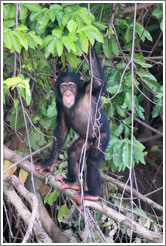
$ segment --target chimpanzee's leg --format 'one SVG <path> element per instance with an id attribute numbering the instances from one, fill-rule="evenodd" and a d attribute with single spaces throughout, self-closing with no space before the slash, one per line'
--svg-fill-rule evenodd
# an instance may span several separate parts
<path id="1" fill-rule="evenodd" d="M 95 201 L 99 200 L 100 196 L 100 189 L 101 183 L 100 174 L 98 169 L 98 165 L 102 160 L 104 157 L 104 153 L 108 144 L 109 139 L 109 135 L 106 133 L 100 133 L 100 142 L 99 144 L 99 139 L 96 139 L 89 152 L 89 155 L 87 161 L 87 181 L 88 191 L 84 193 L 84 199 L 86 200 L 90 200 Z M 81 196 L 77 195 L 75 198 L 76 202 L 80 204 L 82 201 L 82 200 Z"/>
<path id="2" fill-rule="evenodd" d="M 60 190 L 67 189 L 67 188 L 75 190 L 80 190 L 80 187 L 78 179 L 79 163 L 80 158 L 81 154 L 82 148 L 85 142 L 85 139 L 79 138 L 79 139 L 75 141 L 71 147 L 69 148 L 68 153 L 68 169 L 67 178 L 63 178 L 62 176 L 58 176 L 57 175 L 56 180 L 61 182 L 62 184 L 62 186 L 60 188 Z M 88 143 L 87 150 L 90 146 L 90 143 Z"/>

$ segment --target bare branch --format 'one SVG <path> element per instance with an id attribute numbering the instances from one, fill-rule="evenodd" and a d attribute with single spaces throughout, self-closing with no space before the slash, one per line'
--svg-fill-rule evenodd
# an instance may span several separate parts
<path id="1" fill-rule="evenodd" d="M 138 4 L 137 10 L 145 9 L 149 7 L 152 7 L 150 6 L 157 4 L 154 2 L 152 3 L 150 3 Z M 135 6 L 134 6 L 127 8 L 121 11 L 120 14 L 123 14 L 121 13 L 126 14 L 133 12 L 134 12 L 134 10 Z"/>
<path id="2" fill-rule="evenodd" d="M 109 217 L 115 221 L 117 221 L 119 224 L 128 228 L 132 228 L 132 224 L 133 226 L 133 232 L 137 233 L 140 237 L 144 238 L 152 242 L 158 243 L 162 243 L 163 242 L 163 238 L 162 237 L 159 233 L 153 232 L 147 229 L 140 224 L 134 221 L 122 214 L 103 204 L 102 203 L 85 200 L 85 206 L 89 207 Z"/>
<path id="3" fill-rule="evenodd" d="M 39 222 L 39 221 L 36 220 L 36 217 L 38 217 L 37 213 L 38 215 L 36 204 L 36 196 L 32 193 L 31 193 L 27 190 L 26 189 L 22 183 L 18 180 L 16 176 L 13 176 L 9 177 L 5 177 L 4 182 L 4 192 L 8 199 L 14 206 L 27 225 L 31 227 L 32 226 L 35 234 L 40 243 L 52 243 L 52 241 L 48 236 L 41 226 Z M 26 208 L 23 202 L 19 196 L 17 194 L 14 189 L 12 185 L 9 185 L 9 181 L 10 179 L 12 183 L 19 192 L 31 203 L 32 207 L 32 213 Z"/>
<path id="4" fill-rule="evenodd" d="M 106 215 L 116 221 L 118 221 L 128 228 L 131 228 L 131 219 L 118 212 L 99 202 L 95 202 L 85 201 L 85 206 L 88 206 Z M 138 223 L 133 221 L 133 226 L 134 232 L 146 239 L 152 242 L 162 242 L 162 237 L 159 233 L 153 232 L 145 228 L 141 225 Z M 61 186 L 61 182 L 55 181 L 55 177 L 54 176 L 50 174 L 46 175 L 42 175 L 35 171 L 35 168 L 33 168 L 34 176 L 35 176 L 41 180 L 43 180 L 47 179 L 47 181 L 53 188 L 57 190 Z M 8 148 L 4 146 L 4 159 L 14 162 L 18 161 L 23 158 L 16 153 Z M 31 173 L 31 167 L 30 162 L 26 160 L 22 163 L 19 164 L 19 166 L 30 173 Z M 76 195 L 77 194 L 75 191 L 68 189 L 61 191 L 66 195 L 73 199 Z M 160 210 L 161 212 L 161 208 L 160 206 Z M 153 203 L 152 206 L 154 205 Z"/>
<path id="5" fill-rule="evenodd" d="M 163 207 L 155 202 L 148 198 L 144 195 L 143 195 L 139 192 L 133 188 L 133 195 L 137 197 L 141 200 L 159 211 L 163 212 Z M 102 179 L 105 181 L 111 182 L 112 183 L 119 187 L 119 188 L 123 190 L 124 188 L 125 186 L 125 190 L 126 192 L 130 193 L 131 191 L 130 187 L 127 184 L 126 188 L 124 183 L 107 175 L 103 174 L 102 175 Z"/>

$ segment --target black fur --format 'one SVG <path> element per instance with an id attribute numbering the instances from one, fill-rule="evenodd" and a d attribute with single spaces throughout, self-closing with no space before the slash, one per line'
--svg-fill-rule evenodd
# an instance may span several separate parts
<path id="1" fill-rule="evenodd" d="M 45 170 L 49 165 L 49 167 L 57 161 L 58 155 L 64 143 L 68 133 L 69 129 L 72 128 L 78 133 L 79 137 L 69 149 L 68 152 L 68 179 L 64 179 L 65 182 L 74 182 L 78 181 L 78 165 L 80 158 L 82 148 L 85 142 L 88 121 L 89 109 L 89 102 L 90 98 L 89 94 L 90 90 L 90 80 L 88 83 L 81 81 L 79 75 L 75 73 L 71 72 L 67 72 L 60 75 L 55 85 L 56 93 L 57 110 L 58 114 L 57 121 L 57 127 L 54 134 L 56 138 L 54 141 L 52 153 L 50 158 L 40 165 Z M 101 186 L 100 174 L 98 170 L 98 165 L 102 160 L 104 156 L 104 152 L 108 144 L 109 138 L 109 124 L 106 116 L 103 110 L 99 101 L 100 93 L 102 89 L 105 85 L 105 79 L 103 71 L 101 67 L 98 59 L 93 49 L 91 59 L 94 77 L 92 87 L 91 114 L 91 118 L 89 128 L 88 138 L 87 155 L 87 182 L 88 190 L 87 194 L 94 196 L 100 196 L 100 184 Z M 74 82 L 77 86 L 77 92 L 75 100 L 75 104 L 70 108 L 65 107 L 62 102 L 62 96 L 59 87 L 62 82 Z"/>

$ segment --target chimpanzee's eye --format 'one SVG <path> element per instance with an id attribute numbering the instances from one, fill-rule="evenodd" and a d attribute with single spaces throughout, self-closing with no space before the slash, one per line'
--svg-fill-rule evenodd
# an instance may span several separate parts
<path id="1" fill-rule="evenodd" d="M 65 84 L 61 84 L 60 87 L 61 90 L 65 91 L 67 89 L 67 85 Z"/>
<path id="2" fill-rule="evenodd" d="M 70 85 L 69 83 L 69 88 L 72 90 L 76 88 L 76 85 L 72 83 Z"/>

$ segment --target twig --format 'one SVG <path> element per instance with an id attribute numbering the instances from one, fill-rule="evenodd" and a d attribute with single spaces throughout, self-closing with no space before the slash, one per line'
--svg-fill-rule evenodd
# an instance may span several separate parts
<path id="1" fill-rule="evenodd" d="M 144 202 L 158 210 L 158 211 L 163 212 L 163 207 L 155 202 L 148 198 L 144 195 L 143 196 L 140 192 L 136 191 L 133 187 L 133 195 L 137 197 Z M 119 187 L 119 188 L 123 190 L 125 186 L 126 185 L 122 182 L 107 175 L 103 174 L 101 176 L 104 181 L 107 181 L 114 184 Z M 130 193 L 131 191 L 130 186 L 127 185 L 125 189 L 126 192 Z"/>
<path id="2" fill-rule="evenodd" d="M 131 59 L 131 72 L 132 90 L 132 98 L 131 115 L 131 147 L 130 162 L 130 166 L 129 175 L 131 191 L 130 193 L 131 203 L 131 217 L 132 223 L 133 221 L 133 148 L 134 130 L 134 103 L 135 105 L 134 98 L 134 62 L 133 58 L 134 56 L 135 38 L 135 33 L 136 19 L 137 7 L 137 3 L 135 3 L 134 13 L 133 30 L 132 44 Z M 133 227 L 133 222 L 132 225 L 132 226 L 130 234 L 130 244 L 132 241 Z"/>
<path id="3" fill-rule="evenodd" d="M 17 162 L 13 164 L 9 167 L 4 170 L 3 169 L 3 173 L 5 173 L 11 169 L 16 166 L 20 163 L 30 158 L 31 155 L 30 154 L 26 156 Z M 53 141 L 43 147 L 33 152 L 32 151 L 32 156 L 38 153 L 51 146 L 53 142 Z"/>
<path id="4" fill-rule="evenodd" d="M 161 136 L 163 136 L 163 133 L 161 131 L 154 128 L 150 126 L 144 122 L 137 118 L 135 118 L 135 122 L 136 121 L 142 125 L 146 127 L 152 131 L 160 135 Z M 127 113 L 128 115 L 132 115 L 128 112 Z"/>
<path id="5" fill-rule="evenodd" d="M 150 3 L 138 4 L 137 9 L 138 10 L 145 9 L 151 6 L 156 4 L 155 1 L 154 3 Z M 127 8 L 121 11 L 119 14 L 127 14 L 133 12 L 134 12 L 134 7 L 136 6 L 132 6 L 132 7 Z"/>
<path id="6" fill-rule="evenodd" d="M 157 45 L 163 34 L 163 32 L 161 31 L 152 49 L 148 56 L 149 58 L 151 56 L 155 49 Z"/>

